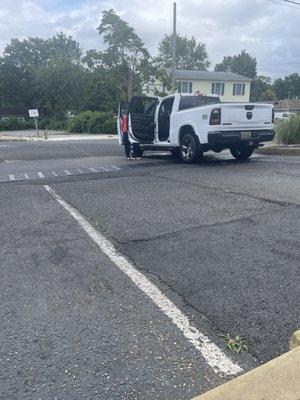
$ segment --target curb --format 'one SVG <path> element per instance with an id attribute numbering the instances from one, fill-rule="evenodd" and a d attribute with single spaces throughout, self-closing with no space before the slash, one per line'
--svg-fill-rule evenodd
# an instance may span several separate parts
<path id="1" fill-rule="evenodd" d="M 77 141 L 86 140 L 109 140 L 118 139 L 117 135 L 104 134 L 98 135 L 88 135 L 84 134 L 72 135 L 73 134 L 67 135 L 49 135 L 46 139 L 43 133 L 41 133 L 41 137 L 37 138 L 36 136 L 18 136 L 0 135 L 0 142 L 17 142 L 40 141 L 74 141 L 79 140 Z"/>
<path id="2" fill-rule="evenodd" d="M 266 146 L 268 147 L 264 147 L 256 149 L 255 152 L 259 154 L 270 155 L 280 155 L 299 156 L 300 154 L 300 146 L 298 147 L 286 147 L 270 146 Z"/>
<path id="3" fill-rule="evenodd" d="M 300 330 L 293 333 L 290 343 L 290 351 L 270 361 L 265 364 L 218 387 L 193 399 L 196 400 L 300 400 Z"/>
<path id="4" fill-rule="evenodd" d="M 81 134 L 75 135 L 69 134 L 71 135 L 49 135 L 47 141 L 60 141 L 89 140 L 103 140 L 118 139 L 118 135 L 108 135 L 104 134 L 98 135 L 89 135 Z"/>

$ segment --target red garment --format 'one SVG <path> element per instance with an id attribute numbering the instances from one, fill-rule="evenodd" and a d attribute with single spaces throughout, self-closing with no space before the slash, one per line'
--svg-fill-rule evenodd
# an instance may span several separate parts
<path id="1" fill-rule="evenodd" d="M 121 119 L 121 129 L 122 133 L 128 132 L 127 116 L 125 115 L 123 115 Z"/>

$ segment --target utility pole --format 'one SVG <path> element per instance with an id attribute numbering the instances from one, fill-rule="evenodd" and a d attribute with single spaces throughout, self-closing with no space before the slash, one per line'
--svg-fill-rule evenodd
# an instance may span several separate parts
<path id="1" fill-rule="evenodd" d="M 173 26 L 172 45 L 172 92 L 174 95 L 175 91 L 175 79 L 176 61 L 176 2 L 174 2 L 173 5 Z"/>

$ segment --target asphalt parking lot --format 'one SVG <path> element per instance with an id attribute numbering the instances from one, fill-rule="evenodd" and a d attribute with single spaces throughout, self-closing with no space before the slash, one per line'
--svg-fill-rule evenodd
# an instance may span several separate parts
<path id="1" fill-rule="evenodd" d="M 286 351 L 291 333 L 299 327 L 299 259 L 300 157 L 255 155 L 250 161 L 242 162 L 233 159 L 228 153 L 208 154 L 200 165 L 183 165 L 166 154 L 146 154 L 142 160 L 128 162 L 123 158 L 122 149 L 114 139 L 74 142 L 0 143 L 1 276 L 0 295 L 1 348 L 0 353 L 0 399 L 189 399 Z M 220 337 L 223 333 L 242 337 L 249 346 L 249 351 L 237 355 L 226 349 Z"/>

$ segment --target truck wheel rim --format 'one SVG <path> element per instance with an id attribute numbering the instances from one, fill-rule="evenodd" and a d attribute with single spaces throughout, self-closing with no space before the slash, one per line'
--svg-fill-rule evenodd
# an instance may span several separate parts
<path id="1" fill-rule="evenodd" d="M 191 141 L 187 139 L 183 141 L 181 148 L 182 155 L 184 159 L 190 159 L 192 158 L 194 153 Z"/>

